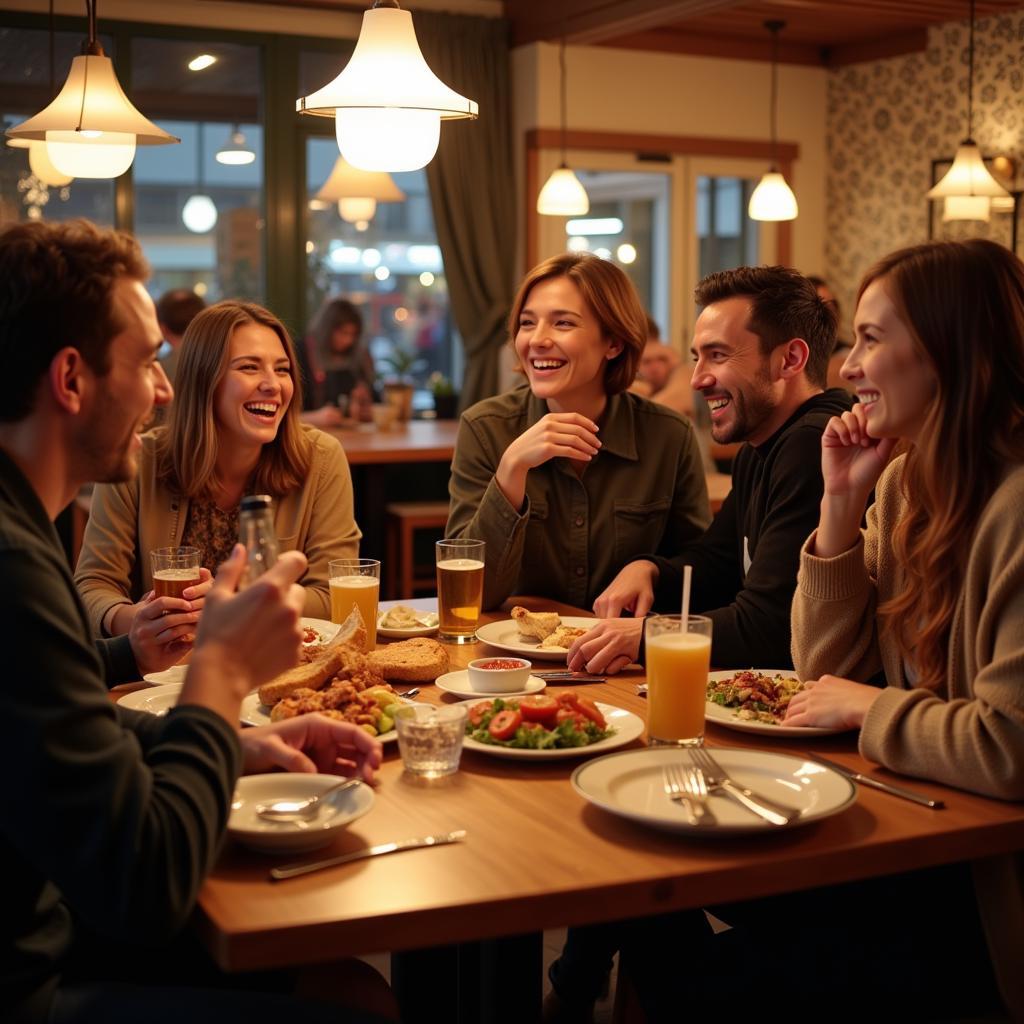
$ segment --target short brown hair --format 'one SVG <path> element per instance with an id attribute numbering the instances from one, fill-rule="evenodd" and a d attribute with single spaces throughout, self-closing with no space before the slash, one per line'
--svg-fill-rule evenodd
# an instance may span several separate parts
<path id="1" fill-rule="evenodd" d="M 114 284 L 123 277 L 144 282 L 150 271 L 137 241 L 124 232 L 101 229 L 83 219 L 61 223 L 33 222 L 16 224 L 0 231 L 0 359 L 11 387 L 0 413 L 0 422 L 19 422 L 31 413 L 39 384 L 54 356 L 64 347 L 76 348 L 92 371 L 101 376 L 109 372 L 109 342 L 123 329 L 111 306 Z"/>
<path id="2" fill-rule="evenodd" d="M 605 389 L 609 396 L 626 391 L 634 379 L 641 355 L 647 340 L 647 317 L 633 283 L 621 269 L 611 262 L 589 253 L 567 252 L 543 261 L 532 269 L 522 281 L 513 304 L 508 323 L 510 341 L 513 346 L 519 326 L 520 315 L 532 288 L 542 281 L 563 276 L 569 278 L 579 289 L 586 303 L 599 322 L 604 338 L 622 343 L 622 351 L 607 363 L 605 371 Z"/>
<path id="3" fill-rule="evenodd" d="M 170 407 L 167 423 L 157 442 L 158 476 L 177 493 L 190 498 L 208 496 L 214 483 L 219 441 L 214 411 L 215 391 L 226 373 L 230 360 L 230 341 L 235 329 L 251 322 L 267 327 L 277 335 L 289 360 L 289 371 L 295 391 L 274 440 L 263 447 L 253 483 L 256 492 L 280 496 L 300 486 L 311 463 L 312 446 L 301 425 L 302 389 L 295 348 L 286 328 L 276 316 L 257 304 L 228 299 L 205 309 L 191 321 L 183 337 L 176 377 L 175 398 Z"/>
<path id="4" fill-rule="evenodd" d="M 206 302 L 191 289 L 181 288 L 164 293 L 156 303 L 157 320 L 177 336 L 182 336 L 193 318 L 206 308 Z"/>
<path id="5" fill-rule="evenodd" d="M 695 301 L 702 307 L 734 297 L 750 298 L 751 311 L 747 329 L 759 337 L 761 353 L 767 356 L 778 346 L 794 338 L 802 338 L 810 349 L 805 371 L 808 381 L 822 388 L 826 387 L 828 362 L 836 343 L 837 318 L 833 309 L 819 297 L 812 281 L 794 269 L 780 266 L 743 267 L 712 273 L 699 282 L 695 291 Z"/>

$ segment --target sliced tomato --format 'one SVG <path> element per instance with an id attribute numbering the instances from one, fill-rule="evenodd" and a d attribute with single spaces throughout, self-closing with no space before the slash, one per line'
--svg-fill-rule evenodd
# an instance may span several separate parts
<path id="1" fill-rule="evenodd" d="M 488 728 L 490 735 L 497 740 L 506 740 L 512 737 L 522 722 L 522 716 L 519 710 L 503 710 L 494 715 Z"/>
<path id="2" fill-rule="evenodd" d="M 520 710 L 524 719 L 531 722 L 553 723 L 559 708 L 558 700 L 550 696 L 540 694 L 523 697 L 519 702 Z"/>
<path id="3" fill-rule="evenodd" d="M 487 702 L 481 702 L 470 707 L 468 711 L 468 719 L 473 728 L 475 729 L 480 727 L 485 716 L 490 710 L 491 705 Z"/>
<path id="4" fill-rule="evenodd" d="M 599 710 L 593 700 L 587 697 L 578 697 L 576 704 L 578 711 L 595 723 L 599 729 L 605 730 L 607 724 L 605 718 Z"/>
<path id="5" fill-rule="evenodd" d="M 575 707 L 579 698 L 575 691 L 569 690 L 558 694 L 557 699 L 559 703 L 562 707 Z"/>
<path id="6" fill-rule="evenodd" d="M 563 707 L 557 712 L 556 719 L 557 724 L 560 725 L 566 721 L 571 721 L 576 728 L 583 728 L 586 724 L 588 720 L 584 715 L 568 707 Z"/>

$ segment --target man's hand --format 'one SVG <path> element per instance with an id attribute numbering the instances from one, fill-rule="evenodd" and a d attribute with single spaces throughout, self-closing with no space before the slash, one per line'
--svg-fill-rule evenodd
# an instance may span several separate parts
<path id="1" fill-rule="evenodd" d="M 175 664 L 192 648 L 195 638 L 196 628 L 206 596 L 213 584 L 210 571 L 202 567 L 200 583 L 183 591 L 188 599 L 165 596 L 157 599 L 151 590 L 133 607 L 134 615 L 128 629 L 129 641 L 138 667 L 142 674 L 161 671 Z"/>
<path id="2" fill-rule="evenodd" d="M 651 609 L 654 599 L 654 587 L 659 577 L 659 571 L 656 565 L 649 561 L 639 560 L 627 564 L 595 601 L 593 608 L 596 615 L 603 618 L 616 618 L 624 610 L 632 612 L 635 618 L 642 619 Z"/>
<path id="3" fill-rule="evenodd" d="M 860 728 L 870 708 L 882 692 L 880 688 L 826 674 L 819 679 L 804 681 L 803 689 L 794 694 L 788 706 L 783 723 L 788 726 L 807 726 L 844 729 Z"/>
<path id="4" fill-rule="evenodd" d="M 243 774 L 256 774 L 280 768 L 288 771 L 306 773 L 337 774 L 360 778 L 371 785 L 382 760 L 382 744 L 358 726 L 316 714 L 308 714 L 252 729 L 241 730 L 240 737 L 244 759 Z"/>
<path id="5" fill-rule="evenodd" d="M 615 674 L 637 660 L 644 624 L 644 618 L 618 618 L 603 620 L 595 627 L 576 640 L 567 653 L 567 667 L 573 671 L 585 671 L 593 673 Z"/>

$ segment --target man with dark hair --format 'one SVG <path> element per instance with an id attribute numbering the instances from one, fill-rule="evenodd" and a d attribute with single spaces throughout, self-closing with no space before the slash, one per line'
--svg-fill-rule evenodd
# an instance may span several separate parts
<path id="1" fill-rule="evenodd" d="M 161 355 L 160 360 L 165 373 L 173 386 L 182 338 L 189 324 L 206 306 L 205 300 L 191 289 L 179 288 L 164 293 L 156 303 L 156 315 L 164 339 L 169 347 L 169 351 Z"/>
<path id="2" fill-rule="evenodd" d="M 347 762 L 369 782 L 380 762 L 380 745 L 357 728 L 314 715 L 239 734 L 239 707 L 245 694 L 298 660 L 304 555 L 290 551 L 243 592 L 236 593 L 247 560 L 238 544 L 208 594 L 196 644 L 176 708 L 161 718 L 120 708 L 111 702 L 106 686 L 168 665 L 133 645 L 131 636 L 95 642 L 51 522 L 86 480 L 122 481 L 135 475 L 141 429 L 155 404 L 166 403 L 173 393 L 156 358 L 161 338 L 152 302 L 143 286 L 147 266 L 133 238 L 80 222 L 18 224 L 0 231 L 0 352 L 10 389 L 0 417 L 0 644 L 10 655 L 0 691 L 0 717 L 6 726 L 0 770 L 17 784 L 9 787 L 0 835 L 0 861 L 9 880 L 0 930 L 0 1006 L 5 1020 L 44 1023 L 207 1020 L 338 1019 L 267 996 L 109 984 L 114 975 L 136 982 L 139 965 L 164 969 L 159 984 L 188 986 L 190 978 L 165 943 L 182 927 L 221 844 L 238 774 L 273 770 L 334 771 Z"/>
<path id="3" fill-rule="evenodd" d="M 821 495 L 820 436 L 829 418 L 851 408 L 851 397 L 837 389 L 824 391 L 827 362 L 835 342 L 836 318 L 805 277 L 785 267 L 742 267 L 709 275 L 696 288 L 696 301 L 703 307 L 694 331 L 692 386 L 703 394 L 711 411 L 711 435 L 717 443 L 745 442 L 733 466 L 733 487 L 707 532 L 673 557 L 642 556 L 628 563 L 595 602 L 594 610 L 606 620 L 575 642 L 567 658 L 571 668 L 614 673 L 639 657 L 644 617 L 653 607 L 678 611 L 683 566 L 693 565 L 691 609 L 713 619 L 712 661 L 717 667 L 790 666 L 789 615 L 801 545 L 817 523 Z M 634 617 L 618 618 L 624 610 Z"/>

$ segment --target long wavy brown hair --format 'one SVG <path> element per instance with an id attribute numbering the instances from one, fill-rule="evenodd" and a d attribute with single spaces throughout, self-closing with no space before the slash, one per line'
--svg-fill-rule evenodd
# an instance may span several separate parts
<path id="1" fill-rule="evenodd" d="M 287 356 L 294 392 L 274 440 L 263 446 L 253 482 L 256 493 L 268 493 L 278 497 L 301 486 L 312 460 L 312 444 L 301 425 L 302 392 L 295 348 L 286 328 L 276 316 L 257 304 L 227 299 L 204 310 L 191 321 L 182 340 L 174 388 L 175 392 L 166 427 L 159 433 L 156 444 L 157 474 L 173 491 L 188 498 L 213 496 L 216 482 L 216 465 L 220 441 L 214 411 L 216 389 L 226 374 L 230 358 L 230 339 L 237 328 L 250 322 L 270 328 L 278 336 Z"/>
<path id="2" fill-rule="evenodd" d="M 935 242 L 900 250 L 882 259 L 864 277 L 857 300 L 873 281 L 881 280 L 899 315 L 936 373 L 938 389 L 915 443 L 909 445 L 901 484 L 906 509 L 893 533 L 893 549 L 905 575 L 901 592 L 879 608 L 882 629 L 894 637 L 904 657 L 915 665 L 920 686 L 937 689 L 945 682 L 951 621 L 966 571 L 967 557 L 980 516 L 1009 466 L 1024 461 L 1024 264 L 1006 248 L 984 239 L 961 242 Z"/>

